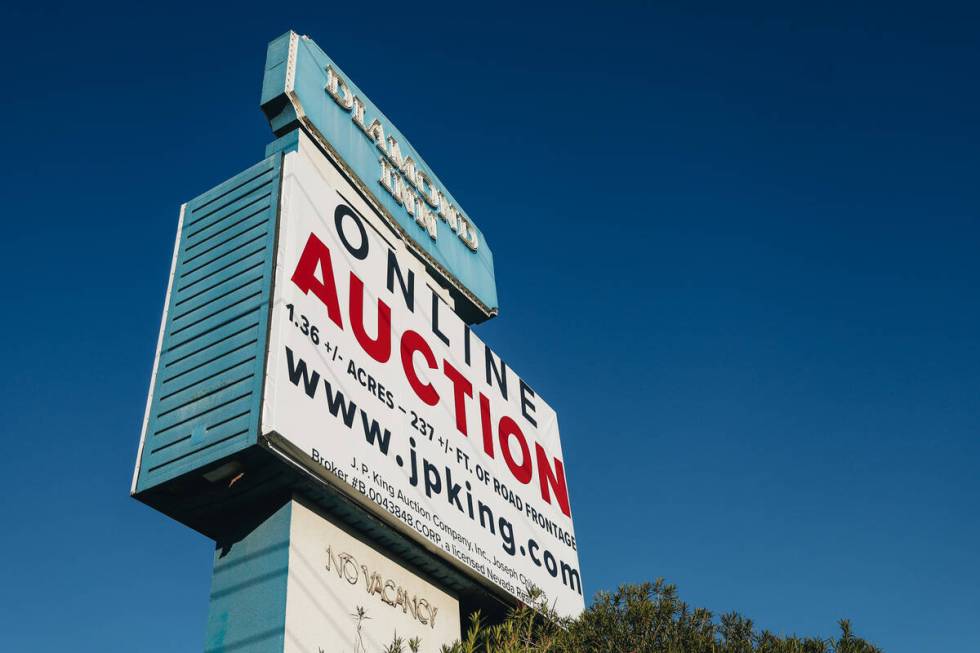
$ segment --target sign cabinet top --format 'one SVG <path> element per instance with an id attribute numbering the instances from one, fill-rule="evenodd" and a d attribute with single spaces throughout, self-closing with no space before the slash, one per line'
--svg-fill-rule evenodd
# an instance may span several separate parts
<path id="1" fill-rule="evenodd" d="M 393 229 L 400 233 L 409 247 L 452 284 L 458 292 L 476 311 L 479 322 L 495 315 L 498 307 L 492 253 L 482 233 L 400 131 L 324 52 L 313 40 L 290 31 L 271 42 L 268 47 L 261 104 L 274 132 L 279 136 L 302 123 L 366 195 Z"/>

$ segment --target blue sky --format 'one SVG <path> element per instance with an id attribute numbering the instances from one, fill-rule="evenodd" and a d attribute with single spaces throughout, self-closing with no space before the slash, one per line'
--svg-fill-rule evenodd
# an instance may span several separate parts
<path id="1" fill-rule="evenodd" d="M 482 229 L 495 254 L 501 315 L 478 332 L 558 410 L 587 593 L 666 576 L 689 602 L 719 612 L 737 610 L 775 632 L 830 636 L 841 616 L 890 653 L 980 650 L 979 404 L 980 146 L 980 13 L 966 5 L 816 4 L 653 3 L 532 5 L 295 3 L 290 7 L 192 4 L 37 4 L 7 10 L 3 91 L 4 315 L 0 323 L 0 413 L 3 425 L 0 627 L 7 651 L 191 651 L 203 648 L 212 543 L 127 497 L 180 204 L 258 160 L 272 137 L 258 106 L 265 43 L 290 28 L 313 36 L 409 138 Z"/>

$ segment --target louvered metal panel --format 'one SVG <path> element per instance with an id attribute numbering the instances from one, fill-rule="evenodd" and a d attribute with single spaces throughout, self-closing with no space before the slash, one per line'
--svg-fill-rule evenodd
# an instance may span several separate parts
<path id="1" fill-rule="evenodd" d="M 219 554 L 212 591 L 212 611 L 233 595 L 238 564 L 254 552 L 239 545 L 250 529 L 284 506 L 294 494 L 309 500 L 378 545 L 397 560 L 459 596 L 466 612 L 479 609 L 486 615 L 501 615 L 506 606 L 501 600 L 359 506 L 317 477 L 285 460 L 258 436 L 267 339 L 283 155 L 297 148 L 297 132 L 290 133 L 267 147 L 267 159 L 184 205 L 182 211 L 140 449 L 132 491 L 142 501 L 219 542 Z M 264 612 L 253 620 L 248 641 L 234 641 L 235 650 L 271 650 L 281 645 L 270 623 L 282 616 Z M 201 474 L 232 460 L 245 476 L 237 483 L 207 481 Z M 228 650 L 231 644 L 209 625 L 207 650 Z M 256 563 L 271 573 L 280 549 L 274 547 L 258 551 L 263 560 Z M 263 576 L 261 592 L 277 591 L 279 576 Z"/>
<path id="2" fill-rule="evenodd" d="M 158 361 L 155 369 L 134 491 L 140 493 L 248 447 L 257 442 L 274 253 L 282 154 L 277 153 L 186 204 L 182 211 L 176 254 L 162 329 Z"/>

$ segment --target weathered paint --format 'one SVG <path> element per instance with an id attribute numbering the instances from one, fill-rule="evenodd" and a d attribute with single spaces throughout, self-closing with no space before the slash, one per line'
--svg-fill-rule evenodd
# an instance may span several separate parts
<path id="1" fill-rule="evenodd" d="M 286 633 L 286 607 L 292 502 L 288 502 L 239 540 L 231 543 L 219 543 L 215 551 L 205 649 L 205 653 L 264 653 L 284 650 Z"/>
<path id="2" fill-rule="evenodd" d="M 158 354 L 133 490 L 136 493 L 223 458 L 256 442 L 264 366 L 282 154 L 277 153 L 186 204 L 182 212 L 175 262 L 168 295 Z"/>

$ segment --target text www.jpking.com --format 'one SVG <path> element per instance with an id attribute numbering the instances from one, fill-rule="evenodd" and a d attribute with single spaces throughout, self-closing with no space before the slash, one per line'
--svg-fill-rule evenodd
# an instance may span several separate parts
<path id="1" fill-rule="evenodd" d="M 440 519 L 437 513 L 431 514 L 415 500 L 396 489 L 378 473 L 372 473 L 368 464 L 355 460 L 341 464 L 326 458 L 319 449 L 309 452 L 314 461 L 324 467 L 428 539 L 516 596 L 526 597 L 526 588 L 533 583 L 509 564 L 484 550 Z M 531 537 L 519 546 L 511 521 L 502 515 L 495 516 L 491 507 L 473 496 L 471 482 L 458 483 L 460 474 L 447 465 L 440 467 L 418 454 L 414 437 L 409 437 L 407 455 L 395 454 L 396 465 L 407 469 L 409 484 L 422 489 L 428 497 L 445 496 L 450 507 L 466 515 L 500 540 L 502 550 L 510 557 L 527 556 L 535 566 L 544 568 L 548 574 L 582 595 L 580 572 Z M 361 430 L 366 442 L 385 456 L 391 456 L 391 430 L 382 427 L 364 408 L 348 398 L 289 348 L 285 347 L 285 361 L 289 380 L 312 400 L 322 399 L 330 415 L 352 431 Z M 543 529 L 574 550 L 574 537 L 557 528 L 541 514 L 495 479 L 487 478 L 488 484 L 515 506 L 523 506 L 526 513 Z M 478 477 L 489 477 L 489 473 L 478 466 Z M 348 364 L 355 376 L 359 368 L 351 360 Z M 386 403 L 393 401 L 387 392 L 380 400 Z M 421 432 L 427 432 L 423 421 Z"/>

